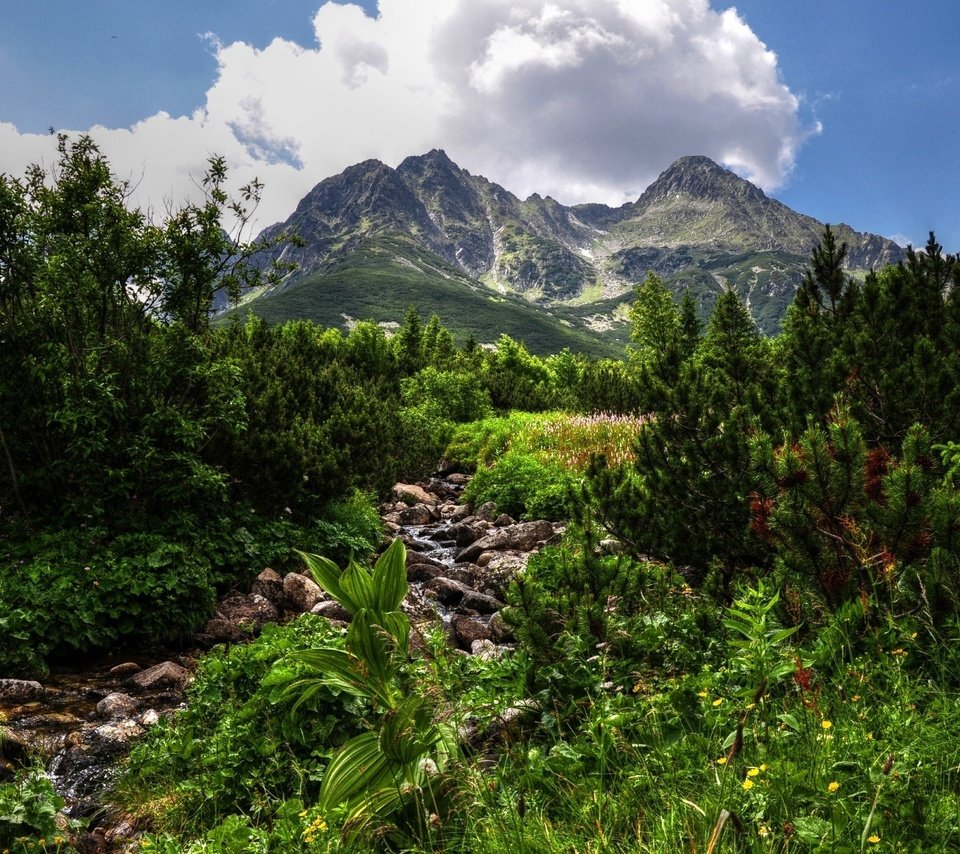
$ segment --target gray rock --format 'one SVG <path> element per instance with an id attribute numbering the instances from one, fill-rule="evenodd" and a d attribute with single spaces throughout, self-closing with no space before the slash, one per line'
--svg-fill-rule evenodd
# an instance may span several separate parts
<path id="1" fill-rule="evenodd" d="M 506 652 L 510 651 L 509 647 L 500 646 L 489 639 L 478 639 L 471 644 L 471 653 L 480 660 L 489 661 L 502 659 Z"/>
<path id="2" fill-rule="evenodd" d="M 198 639 L 208 644 L 241 642 L 257 635 L 267 622 L 278 622 L 279 616 L 277 609 L 271 601 L 257 593 L 247 594 L 231 593 L 217 605 L 215 616 L 208 622 Z"/>
<path id="3" fill-rule="evenodd" d="M 297 613 L 305 613 L 310 611 L 316 604 L 324 599 L 323 590 L 311 579 L 298 573 L 288 573 L 283 579 L 284 600 L 289 609 Z"/>
<path id="4" fill-rule="evenodd" d="M 527 552 L 533 550 L 540 543 L 554 536 L 554 526 L 548 521 L 540 520 L 538 521 L 520 523 L 504 528 L 494 529 L 461 551 L 457 556 L 457 561 L 473 562 L 486 550 L 515 550 Z"/>
<path id="5" fill-rule="evenodd" d="M 490 522 L 497 516 L 497 512 L 495 502 L 489 501 L 484 503 L 474 511 L 474 515 L 478 518 L 485 521 Z"/>
<path id="6" fill-rule="evenodd" d="M 451 484 L 462 487 L 469 483 L 471 478 L 470 475 L 458 472 L 454 472 L 446 475 L 446 480 Z"/>
<path id="7" fill-rule="evenodd" d="M 44 690 L 40 682 L 15 679 L 0 679 L 0 700 L 11 703 L 20 703 L 29 702 L 43 698 Z"/>
<path id="8" fill-rule="evenodd" d="M 94 744 L 99 743 L 103 745 L 121 745 L 133 738 L 143 735 L 144 730 L 135 720 L 126 720 L 118 723 L 108 723 L 96 728 L 91 734 L 91 740 Z"/>
<path id="9" fill-rule="evenodd" d="M 418 563 L 407 566 L 407 578 L 410 583 L 424 583 L 440 575 L 443 570 L 431 564 L 422 563 Z"/>
<path id="10" fill-rule="evenodd" d="M 139 725 L 145 728 L 149 728 L 156 725 L 160 719 L 159 713 L 154 709 L 149 709 L 137 718 Z"/>
<path id="11" fill-rule="evenodd" d="M 268 567 L 258 575 L 251 588 L 251 593 L 261 596 L 277 607 L 281 605 L 283 600 L 283 580 L 280 574 Z"/>
<path id="12" fill-rule="evenodd" d="M 437 504 L 437 497 L 428 492 L 420 486 L 415 484 L 408 484 L 398 483 L 393 486 L 392 493 L 398 500 L 410 505 L 422 504 L 432 506 Z"/>
<path id="13" fill-rule="evenodd" d="M 324 617 L 329 620 L 334 621 L 349 622 L 352 618 L 351 614 L 339 603 L 333 600 L 328 600 L 319 602 L 311 608 L 311 613 Z"/>
<path id="14" fill-rule="evenodd" d="M 490 528 L 490 524 L 473 516 L 457 524 L 451 526 L 450 533 L 459 548 L 464 548 L 478 540 L 486 535 Z"/>
<path id="15" fill-rule="evenodd" d="M 428 524 L 433 521 L 433 513 L 430 507 L 422 503 L 416 505 L 404 508 L 396 513 L 396 520 L 399 524 L 415 526 Z"/>
<path id="16" fill-rule="evenodd" d="M 466 584 L 443 576 L 438 576 L 425 584 L 424 589 L 434 594 L 435 598 L 445 605 L 451 606 L 459 603 L 465 594 L 472 590 Z"/>
<path id="17" fill-rule="evenodd" d="M 116 692 L 109 694 L 97 703 L 96 710 L 97 717 L 110 720 L 120 718 L 130 718 L 138 711 L 140 704 L 136 699 L 127 694 Z"/>
<path id="18" fill-rule="evenodd" d="M 504 603 L 489 595 L 472 590 L 468 590 L 463 596 L 458 607 L 475 610 L 483 614 L 491 614 L 500 610 L 504 607 Z"/>
<path id="19" fill-rule="evenodd" d="M 498 644 L 504 644 L 515 640 L 512 629 L 506 623 L 503 618 L 502 613 L 498 612 L 491 617 L 490 624 L 491 638 Z"/>
<path id="20" fill-rule="evenodd" d="M 465 650 L 471 650 L 473 643 L 479 640 L 489 640 L 491 636 L 489 627 L 482 621 L 474 617 L 460 615 L 456 615 L 452 618 L 451 623 L 458 645 Z"/>
<path id="21" fill-rule="evenodd" d="M 144 670 L 128 678 L 125 684 L 134 690 L 143 691 L 162 689 L 182 690 L 192 678 L 190 672 L 183 667 L 171 661 L 166 661 Z"/>
<path id="22" fill-rule="evenodd" d="M 496 528 L 501 528 L 516 524 L 516 520 L 506 514 L 499 514 L 492 524 Z"/>

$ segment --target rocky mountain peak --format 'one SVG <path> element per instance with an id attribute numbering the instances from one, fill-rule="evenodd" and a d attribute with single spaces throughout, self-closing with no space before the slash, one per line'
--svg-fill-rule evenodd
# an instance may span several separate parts
<path id="1" fill-rule="evenodd" d="M 762 201 L 768 198 L 759 188 L 705 156 L 699 155 L 682 157 L 675 161 L 642 194 L 637 204 L 643 206 L 660 201 L 679 197 L 708 200 L 739 198 L 743 200 Z"/>

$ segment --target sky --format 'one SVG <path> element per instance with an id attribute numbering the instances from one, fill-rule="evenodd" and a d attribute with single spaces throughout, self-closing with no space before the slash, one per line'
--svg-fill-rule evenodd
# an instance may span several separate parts
<path id="1" fill-rule="evenodd" d="M 214 153 L 226 157 L 236 187 L 257 176 L 266 186 L 254 230 L 286 218 L 315 183 L 369 157 L 395 166 L 406 156 L 442 147 L 463 168 L 498 182 L 521 197 L 537 191 L 565 203 L 633 201 L 676 157 L 703 153 L 761 186 L 767 193 L 802 213 L 920 246 L 932 229 L 947 251 L 960 252 L 960 6 L 953 0 L 736 0 L 534 0 L 367 0 L 354 4 L 306 0 L 30 0 L 0 0 L 0 172 L 18 177 L 30 163 L 54 164 L 55 132 L 91 133 L 121 177 L 135 186 L 134 201 L 155 212 L 197 197 L 206 159 Z"/>

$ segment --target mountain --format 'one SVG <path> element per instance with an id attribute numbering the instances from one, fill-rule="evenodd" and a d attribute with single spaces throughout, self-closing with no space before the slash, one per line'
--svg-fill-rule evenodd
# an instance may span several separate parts
<path id="1" fill-rule="evenodd" d="M 676 290 L 690 289 L 705 316 L 724 287 L 736 288 L 764 333 L 776 332 L 823 230 L 823 224 L 772 199 L 757 187 L 703 156 L 683 157 L 672 164 L 636 201 L 614 208 L 601 204 L 565 205 L 536 193 L 523 201 L 504 188 L 457 166 L 441 149 L 406 158 L 395 170 L 376 160 L 365 161 L 319 183 L 303 198 L 289 219 L 264 231 L 266 237 L 283 229 L 300 236 L 303 246 L 286 245 L 277 255 L 298 268 L 278 289 L 248 294 L 239 310 L 252 311 L 274 320 L 307 316 L 332 325 L 369 318 L 385 322 L 400 320 L 411 302 L 425 315 L 435 312 L 455 331 L 472 332 L 479 341 L 496 340 L 496 329 L 518 328 L 532 334 L 540 351 L 576 345 L 600 352 L 626 336 L 626 311 L 633 287 L 652 269 Z M 900 260 L 904 251 L 892 241 L 840 224 L 833 229 L 848 246 L 847 265 L 852 276 Z"/>

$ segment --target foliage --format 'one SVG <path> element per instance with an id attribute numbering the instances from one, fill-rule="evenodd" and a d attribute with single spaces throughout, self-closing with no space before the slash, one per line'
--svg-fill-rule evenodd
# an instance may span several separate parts
<path id="1" fill-rule="evenodd" d="M 859 424 L 845 405 L 837 406 L 824 429 L 812 425 L 794 442 L 788 436 L 776 449 L 768 435 L 758 434 L 752 443 L 759 488 L 752 498 L 754 532 L 774 544 L 778 561 L 790 579 L 813 586 L 830 609 L 857 597 L 898 614 L 910 612 L 923 619 L 934 636 L 946 620 L 956 618 L 960 604 L 957 567 L 960 501 L 951 480 L 941 478 L 927 431 L 918 425 L 906 432 L 898 458 L 880 445 L 869 450 Z"/>
<path id="2" fill-rule="evenodd" d="M 417 804 L 420 821 L 426 822 L 437 796 L 433 789 L 433 778 L 457 750 L 455 731 L 437 719 L 431 698 L 412 691 L 413 683 L 405 665 L 409 649 L 410 621 L 399 608 L 407 593 L 405 549 L 399 538 L 379 557 L 372 571 L 352 561 L 344 571 L 323 556 L 302 554 L 316 581 L 352 615 L 343 648 L 326 646 L 296 653 L 292 658 L 317 673 L 292 682 L 285 696 L 297 698 L 295 707 L 310 700 L 316 692 L 331 688 L 368 702 L 377 716 L 371 727 L 343 745 L 325 770 L 317 805 L 322 814 L 342 816 L 345 833 L 352 834 L 380 828 L 376 825 L 411 801 Z"/>
<path id="3" fill-rule="evenodd" d="M 70 850 L 67 837 L 68 829 L 74 830 L 80 825 L 77 821 L 58 823 L 58 815 L 65 802 L 55 791 L 52 783 L 39 767 L 20 768 L 11 782 L 0 783 L 0 844 L 5 852 L 13 854 L 25 854 L 29 851 L 57 852 Z"/>
<path id="4" fill-rule="evenodd" d="M 572 472 L 557 463 L 542 463 L 533 454 L 510 450 L 498 459 L 493 467 L 479 468 L 464 492 L 464 500 L 476 506 L 491 500 L 499 511 L 517 519 L 543 519 L 560 520 L 570 516 L 570 495 L 575 482 Z"/>
<path id="5" fill-rule="evenodd" d="M 288 687 L 307 671 L 287 654 L 322 643 L 342 647 L 342 636 L 323 618 L 305 615 L 286 627 L 266 625 L 260 637 L 248 644 L 216 648 L 203 659 L 188 693 L 188 706 L 170 722 L 162 721 L 133 751 L 115 797 L 156 829 L 181 837 L 195 835 L 233 813 L 248 816 L 255 824 L 271 821 L 283 802 L 294 797 L 308 802 L 316 798 L 323 770 L 333 749 L 357 732 L 357 717 L 364 707 L 353 696 L 320 687 L 297 705 L 288 696 Z"/>

